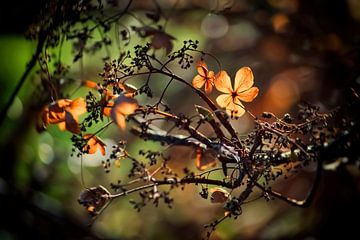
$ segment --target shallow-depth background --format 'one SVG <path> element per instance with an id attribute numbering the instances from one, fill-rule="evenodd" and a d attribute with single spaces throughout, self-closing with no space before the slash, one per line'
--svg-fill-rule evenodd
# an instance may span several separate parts
<path id="1" fill-rule="evenodd" d="M 227 0 L 221 1 L 201 0 L 163 0 L 158 3 L 170 16 L 166 31 L 175 37 L 174 49 L 181 47 L 183 40 L 199 40 L 201 49 L 216 56 L 232 78 L 240 66 L 251 66 L 255 76 L 255 84 L 260 90 L 259 96 L 247 107 L 255 114 L 270 111 L 280 116 L 288 112 L 294 113 L 298 102 L 307 101 L 320 106 L 322 111 L 330 110 L 342 103 L 343 99 L 342 91 L 359 75 L 360 3 L 355 0 L 314 1 L 298 0 Z M 100 216 L 92 227 L 87 226 L 89 220 L 85 211 L 77 202 L 78 195 L 82 188 L 80 174 L 80 160 L 71 156 L 71 134 L 61 132 L 55 127 L 50 127 L 48 131 L 40 134 L 35 130 L 38 114 L 31 109 L 36 97 L 37 75 L 33 72 L 15 100 L 0 131 L 0 207 L 2 215 L 0 222 L 0 239 L 41 239 L 48 238 L 79 239 L 86 238 L 127 239 L 200 239 L 204 230 L 203 225 L 222 215 L 221 205 L 215 205 L 200 197 L 197 187 L 187 186 L 184 191 L 178 190 L 174 191 L 175 204 L 173 210 L 161 205 L 157 208 L 150 205 L 137 214 L 128 201 L 136 195 L 117 200 Z M 220 225 L 213 237 L 217 239 L 277 239 L 281 238 L 308 239 L 321 239 L 327 236 L 349 236 L 357 233 L 357 218 L 360 212 L 358 207 L 360 184 L 358 170 L 350 167 L 324 172 L 316 198 L 311 207 L 303 209 L 290 206 L 278 200 L 267 202 L 262 199 L 244 205 L 243 214 L 236 220 L 229 220 Z M 0 8 L 0 104 L 1 109 L 9 97 L 33 53 L 36 43 L 26 40 L 23 34 L 30 23 L 35 20 L 41 5 L 38 1 L 5 1 Z M 90 186 L 102 185 L 106 186 L 127 174 L 130 164 L 125 161 L 120 168 L 115 168 L 107 175 L 100 165 L 99 155 L 85 160 L 83 171 L 86 184 Z M 308 168 L 287 180 L 280 180 L 273 188 L 295 198 L 302 199 L 312 184 L 314 169 Z M 166 97 L 166 102 L 177 112 L 194 113 L 194 104 L 202 104 L 197 96 L 181 85 L 173 84 Z M 89 79 L 100 81 L 98 73 L 102 71 L 101 58 L 106 52 L 101 52 L 95 57 L 84 57 L 84 67 L 81 71 L 78 63 L 72 66 L 70 74 L 74 79 Z M 158 144 L 140 141 L 129 134 L 122 133 L 114 127 L 106 131 L 102 136 L 109 145 L 123 137 L 128 139 L 129 151 L 136 154 L 140 148 L 161 148 Z M 173 150 L 173 167 L 181 171 L 183 164 L 195 170 L 191 149 L 177 148 Z M 135 15 L 143 16 L 144 12 L 153 9 L 152 1 L 135 1 L 132 10 Z M 234 122 L 238 132 L 245 134 L 252 129 L 251 119 L 245 116 Z M 177 72 L 190 82 L 196 73 L 195 68 Z M 64 44 L 64 59 L 71 63 L 71 45 Z M 216 62 L 209 57 L 207 61 L 210 68 L 217 68 Z M 160 83 L 153 88 L 159 93 L 164 86 Z M 85 94 L 87 90 L 78 90 L 73 97 Z M 68 90 L 69 94 L 79 86 L 75 84 Z M 116 51 L 112 51 L 112 57 L 117 58 Z M 177 2 L 175 11 L 170 9 Z M 130 16 L 126 21 L 135 21 Z M 353 112 L 358 115 L 358 108 Z M 215 92 L 211 97 L 216 98 Z"/>

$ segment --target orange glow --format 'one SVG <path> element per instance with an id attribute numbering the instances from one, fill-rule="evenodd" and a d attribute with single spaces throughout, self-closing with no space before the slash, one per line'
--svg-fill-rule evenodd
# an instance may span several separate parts
<path id="1" fill-rule="evenodd" d="M 66 99 L 60 99 L 48 105 L 43 109 L 42 113 L 42 117 L 43 123 L 45 127 L 50 124 L 58 124 L 61 131 L 62 130 L 67 130 L 75 134 L 80 133 L 80 128 L 78 122 L 78 116 L 86 112 L 86 103 L 82 98 L 78 98 L 74 100 Z"/>
<path id="2" fill-rule="evenodd" d="M 113 120 L 121 129 L 125 129 L 126 125 L 125 118 L 126 120 L 126 116 L 131 114 L 135 112 L 135 111 L 138 107 L 138 105 L 137 101 L 133 98 L 126 97 L 126 96 L 122 94 L 115 100 L 113 108 L 111 110 L 111 117 Z"/>
<path id="3" fill-rule="evenodd" d="M 231 84 L 231 80 L 226 71 L 222 71 L 216 75 L 215 82 L 215 86 L 218 91 L 225 93 L 217 97 L 216 101 L 220 107 L 225 108 L 228 114 L 232 117 L 240 117 L 245 113 L 245 109 L 241 101 L 247 102 L 251 102 L 258 95 L 259 89 L 256 87 L 252 87 L 254 83 L 254 77 L 252 71 L 249 67 L 243 67 L 238 70 L 235 77 L 234 89 Z"/>
<path id="4" fill-rule="evenodd" d="M 213 71 L 209 71 L 206 64 L 203 60 L 201 60 L 197 63 L 197 67 L 198 75 L 195 76 L 192 81 L 192 84 L 194 87 L 199 89 L 203 87 L 204 83 L 205 85 L 205 92 L 208 94 L 212 92 L 215 76 L 214 72 Z"/>
<path id="5" fill-rule="evenodd" d="M 84 145 L 84 150 L 89 154 L 94 154 L 99 149 L 102 155 L 105 155 L 105 148 L 106 144 L 99 138 L 92 134 L 87 134 L 83 136 L 84 141 L 85 140 L 88 140 L 85 146 Z"/>
<path id="6" fill-rule="evenodd" d="M 284 33 L 289 23 L 289 17 L 288 19 L 287 15 L 280 13 L 276 14 L 272 17 L 272 24 L 274 31 L 278 33 Z"/>

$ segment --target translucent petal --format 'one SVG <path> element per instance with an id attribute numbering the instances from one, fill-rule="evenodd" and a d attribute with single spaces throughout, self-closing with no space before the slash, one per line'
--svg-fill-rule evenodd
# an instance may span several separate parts
<path id="1" fill-rule="evenodd" d="M 226 72 L 227 71 L 220 71 L 215 77 L 214 83 L 217 90 L 224 93 L 232 93 L 233 91 L 232 85 L 231 84 L 231 80 L 229 76 Z"/>
<path id="2" fill-rule="evenodd" d="M 87 111 L 86 107 L 86 103 L 83 98 L 78 98 L 74 100 L 73 100 L 69 106 L 64 109 L 69 112 L 74 116 L 77 116 L 82 114 L 86 112 Z"/>
<path id="3" fill-rule="evenodd" d="M 229 113 L 227 114 L 233 118 L 237 118 L 242 116 L 245 112 L 244 106 L 241 103 L 238 98 L 237 96 L 235 99 L 235 104 L 232 100 L 230 103 L 226 108 L 226 112 Z"/>
<path id="4" fill-rule="evenodd" d="M 256 87 L 251 87 L 251 88 L 237 94 L 237 96 L 241 101 L 248 102 L 252 102 L 254 98 L 258 95 L 259 89 Z"/>
<path id="5" fill-rule="evenodd" d="M 192 81 L 193 88 L 194 87 L 198 89 L 199 89 L 203 86 L 206 81 L 207 80 L 203 77 L 204 76 L 196 75 Z"/>
<path id="6" fill-rule="evenodd" d="M 248 89 L 253 86 L 254 82 L 254 77 L 252 71 L 249 67 L 242 67 L 244 68 L 240 68 L 237 72 L 235 78 L 234 88 L 236 92 L 241 92 Z"/>
<path id="7" fill-rule="evenodd" d="M 209 94 L 212 92 L 213 87 L 213 83 L 209 80 L 208 79 L 205 83 L 205 91 L 208 95 Z"/>
<path id="8" fill-rule="evenodd" d="M 232 96 L 229 94 L 222 94 L 218 96 L 216 100 L 217 104 L 222 108 L 224 108 L 228 106 L 232 101 Z"/>
<path id="9" fill-rule="evenodd" d="M 128 115 L 134 113 L 134 112 L 138 107 L 137 101 L 133 98 L 127 97 L 125 95 L 121 95 L 115 100 L 113 110 L 116 112 L 124 115 Z"/>
<path id="10" fill-rule="evenodd" d="M 208 74 L 208 69 L 206 64 L 205 61 L 201 60 L 199 60 L 197 64 L 197 70 L 200 76 L 206 77 Z"/>

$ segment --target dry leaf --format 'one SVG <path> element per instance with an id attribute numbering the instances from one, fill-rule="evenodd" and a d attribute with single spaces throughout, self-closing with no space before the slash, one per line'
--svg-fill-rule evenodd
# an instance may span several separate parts
<path id="1" fill-rule="evenodd" d="M 88 140 L 85 146 L 84 147 L 84 151 L 88 153 L 89 154 L 94 154 L 99 149 L 102 155 L 105 155 L 105 148 L 106 144 L 99 138 L 96 136 L 92 134 L 87 134 L 83 136 L 84 141 L 85 140 Z"/>
<path id="2" fill-rule="evenodd" d="M 65 111 L 71 113 L 76 120 L 77 120 L 78 116 L 86 112 L 86 102 L 82 99 L 84 98 L 78 98 L 74 100 L 69 104 L 70 105 L 65 107 Z"/>
<path id="3" fill-rule="evenodd" d="M 42 118 L 44 126 L 45 127 L 50 124 L 58 124 L 61 130 L 67 130 L 75 134 L 80 133 L 80 128 L 78 122 L 78 116 L 86 112 L 86 103 L 82 98 L 78 98 L 74 100 L 66 99 L 60 99 L 50 104 L 43 109 L 42 114 Z"/>
<path id="4" fill-rule="evenodd" d="M 126 125 L 126 116 L 131 114 L 135 112 L 135 111 L 138 107 L 138 105 L 137 101 L 133 98 L 127 97 L 123 94 L 122 94 L 114 100 L 114 105 L 111 111 L 111 117 L 114 122 L 122 129 L 125 129 Z"/>
<path id="5" fill-rule="evenodd" d="M 81 131 L 80 132 L 80 127 L 78 123 L 77 119 L 75 119 L 73 115 L 69 112 L 66 112 L 65 117 L 65 129 L 75 134 L 79 134 Z"/>

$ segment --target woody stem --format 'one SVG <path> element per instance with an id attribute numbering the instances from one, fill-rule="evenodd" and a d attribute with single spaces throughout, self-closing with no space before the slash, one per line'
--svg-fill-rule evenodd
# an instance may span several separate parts
<path id="1" fill-rule="evenodd" d="M 159 73 L 166 75 L 170 77 L 183 83 L 193 89 L 207 104 L 215 114 L 219 120 L 222 124 L 227 130 L 230 133 L 231 137 L 238 140 L 237 134 L 227 119 L 222 112 L 218 111 L 217 107 L 212 100 L 207 97 L 203 92 L 195 88 L 189 83 L 187 82 L 183 79 L 171 73 L 165 72 L 160 69 L 153 69 L 155 70 Z M 242 148 L 242 144 L 238 141 L 238 145 L 241 149 Z"/>

